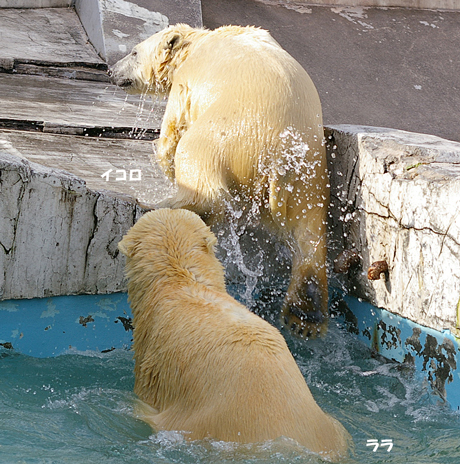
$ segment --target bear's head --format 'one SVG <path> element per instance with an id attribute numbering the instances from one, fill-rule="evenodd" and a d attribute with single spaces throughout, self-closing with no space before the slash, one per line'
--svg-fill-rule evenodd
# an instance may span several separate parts
<path id="1" fill-rule="evenodd" d="M 128 232 L 118 244 L 118 249 L 127 257 L 126 270 L 129 281 L 135 285 L 142 282 L 146 285 L 153 284 L 163 285 L 171 278 L 176 282 L 181 279 L 188 282 L 196 282 L 225 292 L 224 272 L 223 267 L 215 255 L 216 237 L 198 215 L 190 211 L 182 209 L 173 210 L 165 208 L 146 213 Z"/>
<path id="2" fill-rule="evenodd" d="M 157 33 L 134 47 L 130 54 L 120 60 L 108 70 L 108 74 L 114 84 L 122 88 L 129 94 L 139 94 L 143 93 L 154 94 L 167 94 L 171 86 L 173 73 L 176 68 L 186 57 L 188 47 L 191 42 L 191 37 L 199 31 L 184 24 L 178 24 L 169 27 Z"/>

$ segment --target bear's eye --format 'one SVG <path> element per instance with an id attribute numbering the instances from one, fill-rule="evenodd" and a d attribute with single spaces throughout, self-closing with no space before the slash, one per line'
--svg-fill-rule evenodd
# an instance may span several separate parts
<path id="1" fill-rule="evenodd" d="M 131 54 L 133 56 L 137 56 L 137 51 L 135 50 L 133 50 Z"/>

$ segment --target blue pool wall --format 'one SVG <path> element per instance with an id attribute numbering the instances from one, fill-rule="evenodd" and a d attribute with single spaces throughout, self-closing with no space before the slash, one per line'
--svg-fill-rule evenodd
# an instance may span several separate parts
<path id="1" fill-rule="evenodd" d="M 336 295 L 337 301 L 344 303 L 345 310 L 340 310 L 338 316 L 355 336 L 370 348 L 374 354 L 383 356 L 387 360 L 412 365 L 422 374 L 442 401 L 447 401 L 454 410 L 460 411 L 460 340 L 448 330 L 441 332 L 421 325 L 381 308 L 377 308 L 371 304 L 360 299 L 337 291 Z"/>
<path id="2" fill-rule="evenodd" d="M 0 302 L 0 345 L 18 352 L 35 357 L 53 357 L 73 351 L 98 351 L 102 352 L 116 348 L 129 348 L 132 340 L 131 312 L 128 302 L 126 293 L 115 293 L 106 295 L 86 295 L 64 296 L 16 300 L 9 300 Z"/>

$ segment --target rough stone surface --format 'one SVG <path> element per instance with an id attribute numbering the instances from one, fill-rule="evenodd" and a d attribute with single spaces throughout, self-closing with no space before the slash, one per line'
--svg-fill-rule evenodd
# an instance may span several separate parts
<path id="1" fill-rule="evenodd" d="M 87 38 L 84 30 L 74 10 L 67 8 L 27 9 L 11 9 L 5 8 L 0 11 L 0 27 L 3 46 L 0 51 L 0 59 L 13 59 L 29 63 L 53 63 L 67 66 L 80 65 L 99 67 L 105 65 L 92 47 L 86 44 Z"/>
<path id="2" fill-rule="evenodd" d="M 29 76 L 0 73 L 0 122 L 5 121 L 36 121 L 48 126 L 50 133 L 52 125 L 64 127 L 72 127 L 82 129 L 96 127 L 107 130 L 126 127 L 137 128 L 136 132 L 159 129 L 164 108 L 164 102 L 153 103 L 150 98 L 145 101 L 138 96 L 127 96 L 122 90 L 107 84 L 69 79 L 47 78 L 40 76 Z"/>
<path id="3" fill-rule="evenodd" d="M 342 125 L 329 127 L 329 158 L 331 169 L 331 230 L 330 251 L 333 259 L 341 250 L 356 248 L 362 261 L 361 268 L 351 269 L 342 284 L 356 295 L 376 305 L 426 326 L 439 330 L 448 329 L 455 333 L 459 326 L 458 313 L 460 295 L 460 144 L 431 136 L 381 128 Z M 367 269 L 374 261 L 387 260 L 389 273 L 374 281 L 367 280 Z"/>
<path id="4" fill-rule="evenodd" d="M 110 293 L 125 290 L 123 275 L 123 263 L 116 247 L 118 242 L 143 210 L 132 197 L 101 191 L 89 190 L 82 179 L 63 171 L 44 167 L 13 155 L 6 150 L 0 149 L 0 299 L 28 298 L 81 293 Z"/>
<path id="5" fill-rule="evenodd" d="M 77 137 L 64 135 L 36 133 L 19 131 L 0 131 L 0 148 L 23 159 L 54 169 L 59 169 L 69 172 L 85 180 L 87 188 L 94 190 L 108 190 L 121 194 L 130 196 L 147 205 L 154 205 L 173 193 L 172 186 L 161 171 L 158 165 L 151 162 L 152 148 L 151 142 L 138 140 L 109 139 L 89 137 Z"/>
<path id="6" fill-rule="evenodd" d="M 91 42 L 97 51 L 109 65 L 113 64 L 128 53 L 137 44 L 157 32 L 172 24 L 180 22 L 186 23 L 194 27 L 202 27 L 201 8 L 201 0 L 134 0 L 130 1 L 122 0 L 76 0 L 75 6 L 78 14 Z"/>

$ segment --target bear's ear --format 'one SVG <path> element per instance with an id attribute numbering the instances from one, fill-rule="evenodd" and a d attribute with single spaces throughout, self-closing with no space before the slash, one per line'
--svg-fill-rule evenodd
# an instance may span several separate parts
<path id="1" fill-rule="evenodd" d="M 177 31 L 170 36 L 168 37 L 167 38 L 164 48 L 171 50 L 178 49 L 181 42 L 182 37 Z"/>
<path id="2" fill-rule="evenodd" d="M 165 60 L 169 60 L 173 58 L 176 53 L 187 43 L 184 36 L 180 31 L 176 30 L 172 30 L 166 33 L 160 46 L 163 50 Z"/>
<path id="3" fill-rule="evenodd" d="M 181 52 L 187 48 L 190 43 L 188 30 L 192 28 L 189 27 L 177 25 L 165 31 L 161 37 L 160 42 L 155 46 L 153 60 L 153 74 L 158 84 L 162 86 L 164 91 L 167 92 L 173 82 L 171 82 L 173 73 L 176 67 L 175 61 L 178 59 L 180 60 Z"/>

